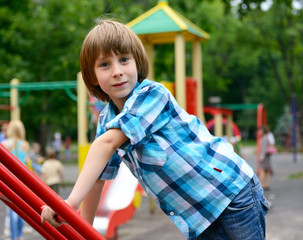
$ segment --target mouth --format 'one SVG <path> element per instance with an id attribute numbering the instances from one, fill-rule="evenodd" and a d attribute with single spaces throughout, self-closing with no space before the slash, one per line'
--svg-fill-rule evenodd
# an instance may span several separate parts
<path id="1" fill-rule="evenodd" d="M 122 82 L 120 83 L 114 84 L 113 87 L 122 87 L 128 82 Z"/>

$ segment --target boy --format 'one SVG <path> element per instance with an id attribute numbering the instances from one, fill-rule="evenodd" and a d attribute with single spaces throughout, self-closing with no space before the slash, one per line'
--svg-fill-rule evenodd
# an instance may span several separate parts
<path id="1" fill-rule="evenodd" d="M 185 112 L 177 103 L 171 94 L 163 85 L 146 79 L 148 72 L 148 63 L 146 53 L 142 44 L 136 34 L 124 25 L 115 21 L 103 20 L 89 32 L 83 44 L 80 57 L 81 69 L 85 83 L 91 94 L 99 99 L 109 102 L 100 114 L 99 119 L 96 138 L 91 146 L 81 173 L 70 196 L 65 202 L 76 210 L 83 199 L 81 215 L 92 224 L 104 182 L 116 176 L 121 160 L 126 164 L 148 194 L 172 220 L 188 239 L 265 239 L 265 221 L 264 216 L 269 209 L 257 178 L 248 164 L 233 151 L 233 147 L 222 139 L 211 135 L 201 121 L 196 117 Z M 42 223 L 46 220 L 56 227 L 61 225 L 54 218 L 55 213 L 47 206 L 41 214 Z"/>

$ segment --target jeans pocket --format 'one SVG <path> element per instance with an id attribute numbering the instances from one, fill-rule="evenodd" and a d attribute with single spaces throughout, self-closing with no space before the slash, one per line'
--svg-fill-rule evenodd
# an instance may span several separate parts
<path id="1" fill-rule="evenodd" d="M 270 208 L 264 196 L 260 201 L 261 203 L 262 208 L 264 213 L 264 216 L 270 209 Z"/>
<path id="2" fill-rule="evenodd" d="M 245 206 L 239 207 L 241 206 L 235 207 L 229 205 L 226 209 L 230 211 L 239 211 L 246 210 L 253 207 L 255 205 L 253 204 Z"/>
<path id="3" fill-rule="evenodd" d="M 254 201 L 252 189 L 250 184 L 247 184 L 237 195 L 227 207 L 228 210 L 233 211 L 239 211 L 243 210 L 248 209 L 254 206 Z"/>
<path id="4" fill-rule="evenodd" d="M 259 183 L 258 185 L 255 189 L 254 188 L 255 192 L 256 199 L 260 201 L 262 209 L 264 213 L 264 215 L 268 212 L 270 208 L 268 204 L 264 195 L 264 192 L 261 186 L 260 185 Z"/>

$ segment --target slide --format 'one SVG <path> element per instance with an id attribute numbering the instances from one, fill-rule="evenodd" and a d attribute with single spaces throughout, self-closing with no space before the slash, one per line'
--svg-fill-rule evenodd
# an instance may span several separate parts
<path id="1" fill-rule="evenodd" d="M 140 206 L 143 189 L 139 184 L 137 180 L 132 174 L 125 164 L 122 161 L 118 174 L 115 179 L 106 181 L 96 215 L 93 226 L 96 230 L 108 239 L 118 239 L 117 229 L 121 225 L 125 223 L 130 220 L 133 216 L 137 208 Z"/>

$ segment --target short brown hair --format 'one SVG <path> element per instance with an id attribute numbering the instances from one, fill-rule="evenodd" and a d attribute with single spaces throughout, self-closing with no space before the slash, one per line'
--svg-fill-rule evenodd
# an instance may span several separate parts
<path id="1" fill-rule="evenodd" d="M 91 95 L 104 101 L 110 101 L 109 96 L 102 90 L 98 84 L 97 78 L 95 74 L 94 68 L 96 60 L 102 52 L 105 57 L 112 56 L 112 54 L 132 54 L 136 63 L 138 75 L 138 81 L 141 82 L 148 76 L 148 61 L 146 52 L 141 41 L 133 31 L 123 24 L 112 20 L 101 20 L 87 35 L 83 43 L 80 55 L 80 63 L 82 75 L 85 83 Z"/>
<path id="2" fill-rule="evenodd" d="M 50 159 L 55 159 L 56 157 L 56 152 L 54 148 L 51 148 L 47 149 L 47 158 Z"/>

